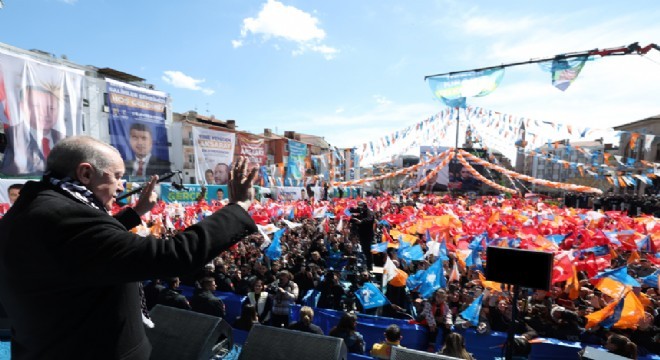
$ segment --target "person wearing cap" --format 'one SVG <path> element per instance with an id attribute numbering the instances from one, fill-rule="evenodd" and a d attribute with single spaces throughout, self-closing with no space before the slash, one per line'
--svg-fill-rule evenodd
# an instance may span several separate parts
<path id="1" fill-rule="evenodd" d="M 276 327 L 287 327 L 289 323 L 290 308 L 295 302 L 298 296 L 299 292 L 298 286 L 292 280 L 292 275 L 286 270 L 282 270 L 277 273 L 277 280 L 271 286 L 273 294 L 273 303 L 271 323 Z"/>

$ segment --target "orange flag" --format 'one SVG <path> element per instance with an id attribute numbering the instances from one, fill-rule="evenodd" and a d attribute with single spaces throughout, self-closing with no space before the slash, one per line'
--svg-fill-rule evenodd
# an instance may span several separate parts
<path id="1" fill-rule="evenodd" d="M 489 289 L 493 291 L 501 291 L 502 287 L 502 284 L 492 281 L 488 281 L 484 275 L 480 272 L 478 272 L 478 275 L 483 287 Z"/>
<path id="2" fill-rule="evenodd" d="M 635 292 L 629 291 L 624 300 L 624 306 L 619 321 L 614 324 L 614 328 L 625 329 L 636 329 L 639 323 L 645 316 L 644 307 L 641 302 L 639 298 L 633 293 Z"/>

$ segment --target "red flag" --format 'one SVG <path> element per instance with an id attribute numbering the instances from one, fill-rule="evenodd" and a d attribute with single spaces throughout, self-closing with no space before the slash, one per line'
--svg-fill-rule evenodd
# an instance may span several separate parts
<path id="1" fill-rule="evenodd" d="M 553 267 L 552 279 L 552 283 L 560 282 L 568 280 L 572 275 L 573 269 L 573 265 L 569 257 L 570 256 L 564 256 L 559 259 L 555 258 L 555 263 Z"/>

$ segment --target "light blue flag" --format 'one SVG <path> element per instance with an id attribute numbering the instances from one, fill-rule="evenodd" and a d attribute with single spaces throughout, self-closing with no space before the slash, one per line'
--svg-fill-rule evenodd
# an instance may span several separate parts
<path id="1" fill-rule="evenodd" d="M 401 235 L 399 235 L 398 240 L 399 244 L 399 248 L 397 249 L 400 251 L 411 246 L 408 242 L 404 241 L 403 236 Z"/>
<path id="2" fill-rule="evenodd" d="M 547 235 L 546 238 L 551 241 L 558 245 L 565 239 L 566 235 L 559 234 L 556 234 L 552 235 Z"/>
<path id="3" fill-rule="evenodd" d="M 417 287 L 421 285 L 423 281 L 422 280 L 425 274 L 426 270 L 421 269 L 423 270 L 418 270 L 415 274 L 411 275 L 409 275 L 406 284 L 409 290 L 415 290 Z"/>
<path id="4" fill-rule="evenodd" d="M 656 270 L 655 272 L 645 277 L 640 278 L 643 284 L 653 288 L 660 289 L 659 277 L 660 271 L 660 270 Z"/>
<path id="5" fill-rule="evenodd" d="M 389 303 L 388 299 L 384 296 L 382 292 L 372 283 L 365 283 L 364 286 L 356 291 L 355 294 L 364 309 L 369 309 L 383 306 Z"/>
<path id="6" fill-rule="evenodd" d="M 442 263 L 442 261 L 438 260 L 427 269 L 422 277 L 422 282 L 419 291 L 420 295 L 424 298 L 430 298 L 435 290 L 446 287 L 446 280 L 444 274 L 444 269 Z"/>
<path id="7" fill-rule="evenodd" d="M 483 293 L 473 301 L 464 311 L 459 314 L 462 318 L 470 322 L 473 326 L 477 326 L 479 323 L 479 318 L 480 312 L 482 307 L 484 294 Z"/>
<path id="8" fill-rule="evenodd" d="M 398 257 L 403 260 L 407 262 L 423 260 L 424 256 L 424 253 L 420 245 L 415 245 L 411 247 L 407 247 L 402 249 L 400 248 L 398 252 Z"/>
<path id="9" fill-rule="evenodd" d="M 640 287 L 640 285 L 633 277 L 628 274 L 627 269 L 627 265 L 619 268 L 603 272 L 593 277 L 593 279 L 599 279 L 603 278 L 608 277 L 617 281 L 625 285 L 636 287 Z"/>
<path id="10" fill-rule="evenodd" d="M 440 246 L 439 256 L 439 260 L 442 261 L 449 261 L 448 252 L 445 239 L 443 239 Z"/>
<path id="11" fill-rule="evenodd" d="M 382 253 L 387 251 L 388 243 L 389 242 L 382 242 L 380 243 L 379 243 L 371 245 L 371 252 L 374 253 Z"/>
<path id="12" fill-rule="evenodd" d="M 272 260 L 277 260 L 282 256 L 281 242 L 280 240 L 286 229 L 287 228 L 283 228 L 274 233 L 274 237 L 272 242 L 264 252 L 267 257 Z"/>
<path id="13" fill-rule="evenodd" d="M 485 248 L 484 244 L 486 239 L 487 233 L 485 232 L 483 233 L 475 236 L 468 246 L 468 248 L 474 250 L 481 251 L 485 250 Z"/>

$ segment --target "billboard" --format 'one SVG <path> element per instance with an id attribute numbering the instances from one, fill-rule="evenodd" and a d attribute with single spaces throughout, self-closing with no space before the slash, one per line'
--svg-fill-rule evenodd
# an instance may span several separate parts
<path id="1" fill-rule="evenodd" d="M 305 174 L 305 159 L 307 155 L 307 145 L 303 143 L 292 140 L 288 140 L 288 147 L 289 151 L 288 156 L 288 161 L 285 182 L 285 186 L 302 186 Z"/>
<path id="2" fill-rule="evenodd" d="M 196 127 L 192 127 L 192 131 L 196 172 L 196 176 L 199 182 L 208 185 L 225 185 L 229 182 L 230 167 L 233 160 L 236 137 L 234 133 L 220 131 Z"/>
<path id="3" fill-rule="evenodd" d="M 463 166 L 460 162 L 452 160 L 449 164 L 449 181 L 448 188 L 456 192 L 463 193 L 473 193 L 480 194 L 482 193 L 483 183 L 472 175 L 470 171 Z M 488 156 L 486 149 L 468 148 L 464 148 L 460 149 L 468 152 L 477 157 L 487 160 Z M 469 164 L 480 174 L 484 175 L 485 170 L 483 166 L 472 163 Z"/>
<path id="4" fill-rule="evenodd" d="M 420 191 L 426 193 L 446 191 L 448 190 L 449 178 L 449 171 L 448 167 L 445 167 L 436 173 L 435 181 L 430 181 L 420 188 Z M 434 146 L 420 146 L 420 163 L 426 161 L 432 157 L 437 155 L 448 149 L 448 147 Z M 416 183 L 419 183 L 425 176 L 436 168 L 442 162 L 442 158 L 440 160 L 430 163 L 424 165 L 419 168 L 417 175 Z"/>
<path id="5" fill-rule="evenodd" d="M 56 65 L 39 62 L 24 56 L 19 56 L 0 50 L 0 121 L 4 127 L 7 143 L 0 171 L 5 175 L 13 176 L 30 175 L 41 175 L 45 169 L 46 159 L 55 144 L 66 137 L 82 133 L 82 123 L 83 117 L 82 104 L 85 72 Z"/>
<path id="6" fill-rule="evenodd" d="M 266 164 L 267 160 L 266 144 L 264 139 L 253 135 L 240 133 L 236 137 L 237 154 L 246 158 L 248 162 L 248 169 L 250 170 L 254 168 L 262 169 L 260 168 Z M 262 171 L 258 171 L 255 184 L 262 185 Z"/>
<path id="7" fill-rule="evenodd" d="M 130 179 L 140 180 L 153 175 L 160 175 L 170 171 L 168 139 L 165 125 L 167 97 L 165 93 L 142 88 L 112 80 L 107 78 L 107 98 L 109 109 L 109 128 L 111 145 L 117 148 L 124 160 L 125 168 L 125 176 Z"/>

